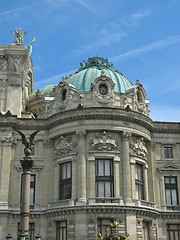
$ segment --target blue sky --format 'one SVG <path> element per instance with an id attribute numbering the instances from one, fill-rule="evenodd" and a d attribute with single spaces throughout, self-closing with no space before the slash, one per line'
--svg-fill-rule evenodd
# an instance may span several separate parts
<path id="1" fill-rule="evenodd" d="M 153 120 L 160 121 L 176 121 L 180 122 L 180 20 L 180 1 L 178 0 L 114 0 L 109 1 L 105 0 L 31 0 L 27 1 L 21 0 L 12 1 L 2 0 L 0 11 L 0 26 L 1 32 L 0 45 L 10 45 L 14 40 L 10 31 L 20 27 L 23 33 L 26 29 L 27 31 L 24 42 L 25 45 L 32 41 L 35 35 L 36 41 L 34 45 L 32 54 L 34 74 L 34 90 L 50 84 L 57 84 L 61 80 L 63 75 L 68 76 L 73 73 L 79 68 L 79 63 L 87 59 L 96 55 L 109 59 L 114 63 L 114 68 L 118 70 L 134 84 L 138 77 L 143 85 L 150 103 L 149 107 L 151 111 L 150 116 Z"/>

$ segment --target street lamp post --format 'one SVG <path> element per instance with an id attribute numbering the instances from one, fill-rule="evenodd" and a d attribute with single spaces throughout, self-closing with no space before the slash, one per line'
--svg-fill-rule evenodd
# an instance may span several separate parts
<path id="1" fill-rule="evenodd" d="M 22 139 L 22 142 L 25 146 L 24 150 L 25 156 L 20 162 L 23 170 L 22 179 L 22 183 L 21 200 L 20 219 L 20 233 L 19 238 L 20 240 L 24 240 L 29 237 L 29 212 L 30 194 L 30 173 L 32 166 L 33 168 L 34 160 L 30 157 L 31 153 L 31 147 L 34 143 L 33 140 L 35 136 L 39 131 L 36 131 L 31 134 L 30 137 L 26 137 L 21 131 L 17 130 L 16 131 L 21 135 Z"/>

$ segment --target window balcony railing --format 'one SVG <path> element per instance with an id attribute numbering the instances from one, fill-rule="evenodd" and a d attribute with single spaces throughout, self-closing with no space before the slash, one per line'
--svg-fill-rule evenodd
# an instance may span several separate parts
<path id="1" fill-rule="evenodd" d="M 122 206 L 123 200 L 120 198 L 115 198 L 111 197 L 113 198 L 89 198 L 88 203 L 90 204 L 94 204 L 98 203 L 97 204 L 99 203 L 104 204 L 102 203 L 107 204 L 111 203 L 114 204 L 121 204 Z"/>
<path id="2" fill-rule="evenodd" d="M 180 205 L 170 205 L 165 207 L 167 208 L 165 209 L 170 210 L 176 210 L 180 211 Z"/>
<path id="3" fill-rule="evenodd" d="M 74 206 L 75 204 L 74 205 L 75 200 L 73 199 L 64 199 L 66 200 L 61 200 L 54 202 L 48 203 L 48 207 L 50 208 L 54 207 L 69 206 Z"/>
<path id="4" fill-rule="evenodd" d="M 140 207 L 146 207 L 156 209 L 156 204 L 153 203 L 145 200 L 135 199 L 133 199 L 133 201 L 135 204 L 135 206 Z"/>

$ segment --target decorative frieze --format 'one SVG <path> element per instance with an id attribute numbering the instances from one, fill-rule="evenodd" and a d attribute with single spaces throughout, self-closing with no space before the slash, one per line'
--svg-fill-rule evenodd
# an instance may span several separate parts
<path id="1" fill-rule="evenodd" d="M 1 143 L 12 144 L 16 144 L 17 142 L 18 141 L 14 140 L 12 136 L 3 136 L 1 137 L 0 135 L 0 141 Z"/>

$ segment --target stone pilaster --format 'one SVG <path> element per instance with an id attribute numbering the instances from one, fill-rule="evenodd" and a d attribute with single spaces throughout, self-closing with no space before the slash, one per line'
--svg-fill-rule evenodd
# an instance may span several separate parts
<path id="1" fill-rule="evenodd" d="M 136 199 L 136 193 L 135 178 L 135 163 L 133 163 L 135 162 L 131 163 L 131 184 L 132 192 L 131 190 L 132 194 L 132 199 Z"/>
<path id="2" fill-rule="evenodd" d="M 85 157 L 86 149 L 86 140 L 85 135 L 86 137 L 86 131 L 82 130 L 78 131 L 75 133 L 77 134 L 79 139 L 78 144 L 79 144 L 78 149 L 78 171 L 79 171 L 77 176 L 79 177 L 78 186 L 79 192 L 78 197 L 78 201 L 81 202 L 86 202 L 86 155 Z"/>
<path id="3" fill-rule="evenodd" d="M 148 178 L 147 171 L 147 167 L 146 164 L 143 168 L 144 172 L 143 171 L 144 181 L 144 197 L 146 201 L 149 201 L 149 197 L 148 186 Z"/>
<path id="4" fill-rule="evenodd" d="M 47 202 L 52 201 L 51 194 L 53 195 L 53 201 L 57 201 L 59 198 L 59 164 L 54 163 L 54 165 L 52 161 L 53 159 L 53 153 L 54 155 L 53 148 L 53 140 L 49 139 L 44 139 L 43 143 L 44 151 L 44 169 L 42 173 L 43 175 L 43 184 L 44 186 L 42 192 L 43 190 L 43 195 L 42 193 L 43 198 L 42 200 L 42 204 L 47 204 Z M 54 190 L 53 188 L 54 186 Z"/>
<path id="5" fill-rule="evenodd" d="M 4 207 L 8 205 L 9 192 L 10 176 L 10 169 L 11 161 L 12 155 L 11 157 L 12 149 L 12 145 L 13 141 L 12 137 L 0 137 L 1 149 L 1 154 L 0 159 L 1 157 L 0 170 L 1 174 L 0 175 L 0 205 L 2 205 Z"/>
<path id="6" fill-rule="evenodd" d="M 120 169 L 119 162 L 120 164 L 120 159 L 115 157 L 114 160 L 114 197 L 116 198 L 120 198 L 120 171 L 119 167 Z"/>
<path id="7" fill-rule="evenodd" d="M 77 175 L 76 177 L 77 169 L 77 162 L 76 158 L 73 158 L 72 161 L 72 198 L 75 199 L 77 198 Z"/>
<path id="8" fill-rule="evenodd" d="M 123 139 L 122 143 L 123 147 L 122 152 L 123 150 L 123 160 L 122 158 L 123 164 L 123 178 L 124 194 L 124 198 L 126 202 L 130 202 L 131 200 L 131 176 L 130 165 L 129 148 L 129 138 L 131 135 L 131 133 L 129 132 L 123 132 Z"/>
<path id="9" fill-rule="evenodd" d="M 89 190 L 89 198 L 95 198 L 95 159 L 94 157 L 90 157 L 88 158 L 89 166 L 89 183 L 90 181 Z"/>

